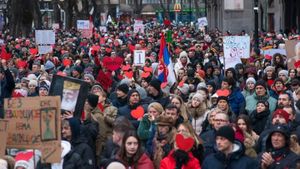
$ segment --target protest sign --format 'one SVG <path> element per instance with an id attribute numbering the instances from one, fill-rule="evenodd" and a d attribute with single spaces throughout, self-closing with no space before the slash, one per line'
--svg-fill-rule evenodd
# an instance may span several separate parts
<path id="1" fill-rule="evenodd" d="M 199 27 L 201 27 L 208 26 L 208 22 L 206 17 L 200 17 L 202 18 L 198 18 L 198 23 Z"/>
<path id="2" fill-rule="evenodd" d="M 300 41 L 296 40 L 288 40 L 290 41 L 285 41 L 285 45 L 287 56 L 287 60 L 288 68 L 290 69 L 295 68 L 295 63 L 300 60 Z"/>
<path id="3" fill-rule="evenodd" d="M 99 70 L 97 78 L 97 81 L 100 83 L 104 90 L 108 91 L 108 90 L 111 86 L 113 82 L 111 78 L 112 77 L 106 74 L 101 70 Z"/>
<path id="4" fill-rule="evenodd" d="M 223 40 L 224 55 L 225 59 L 225 69 L 232 67 L 234 67 L 236 64 L 241 63 L 241 58 L 249 58 L 250 56 L 250 37 L 248 36 L 225 36 Z"/>
<path id="5" fill-rule="evenodd" d="M 81 36 L 84 38 L 88 38 L 92 37 L 93 31 L 92 29 L 93 25 L 89 20 L 77 20 L 77 29 L 81 32 Z"/>
<path id="6" fill-rule="evenodd" d="M 48 45 L 39 45 L 38 48 L 38 53 L 41 54 L 45 54 L 53 52 L 52 51 L 52 46 Z"/>
<path id="7" fill-rule="evenodd" d="M 52 30 L 36 30 L 35 33 L 36 44 L 40 45 L 41 44 L 55 44 L 55 32 Z"/>
<path id="8" fill-rule="evenodd" d="M 100 32 L 105 32 L 106 34 L 107 30 L 107 27 L 105 26 L 100 26 L 99 29 Z"/>
<path id="9" fill-rule="evenodd" d="M 56 163 L 61 161 L 61 155 L 60 155 L 62 150 L 61 149 L 61 141 L 53 140 L 55 141 L 48 141 L 42 142 L 42 143 L 39 149 L 40 150 L 42 154 L 41 161 L 44 163 Z M 55 154 L 57 155 L 54 155 Z"/>
<path id="10" fill-rule="evenodd" d="M 134 33 L 144 33 L 144 25 L 142 24 L 134 24 Z"/>
<path id="11" fill-rule="evenodd" d="M 102 26 L 106 25 L 107 19 L 107 13 L 101 13 L 100 16 L 100 21 Z"/>
<path id="12" fill-rule="evenodd" d="M 103 61 L 103 66 L 109 70 L 112 71 L 114 71 L 120 68 L 123 62 L 123 59 L 120 57 L 114 57 L 116 58 L 108 57 L 104 57 L 102 63 Z"/>
<path id="13" fill-rule="evenodd" d="M 268 55 L 272 56 L 277 53 L 284 55 L 286 55 L 286 50 L 284 49 L 268 49 L 266 50 L 261 50 L 261 52 L 264 56 Z"/>
<path id="14" fill-rule="evenodd" d="M 6 120 L 0 120 L 0 139 L 1 137 L 0 142 L 0 158 L 4 158 L 3 157 L 5 154 L 6 145 L 7 137 L 8 121 Z"/>
<path id="15" fill-rule="evenodd" d="M 90 24 L 89 20 L 77 20 L 77 29 L 89 29 L 90 28 Z"/>
<path id="16" fill-rule="evenodd" d="M 143 66 L 145 63 L 145 50 L 134 50 L 134 65 L 139 66 Z"/>
<path id="17" fill-rule="evenodd" d="M 9 121 L 8 127 L 7 146 L 8 148 L 29 149 L 41 149 L 41 146 L 47 142 L 52 141 L 56 141 L 60 142 L 61 138 L 60 110 L 60 96 L 48 96 L 46 97 L 39 97 L 17 98 L 5 99 L 4 103 L 5 115 L 5 119 Z M 50 153 L 47 158 L 45 158 L 46 162 L 50 162 L 46 159 L 54 159 L 52 162 L 60 162 L 56 156 L 60 157 L 61 154 L 60 151 L 54 151 L 54 153 Z"/>
<path id="18" fill-rule="evenodd" d="M 53 23 L 52 25 L 52 29 L 55 30 L 59 29 L 60 28 L 59 23 Z"/>

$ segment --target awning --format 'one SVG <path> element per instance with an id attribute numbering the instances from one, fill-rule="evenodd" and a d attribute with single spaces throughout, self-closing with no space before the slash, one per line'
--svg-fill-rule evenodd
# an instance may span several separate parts
<path id="1" fill-rule="evenodd" d="M 133 12 L 133 11 L 132 7 L 126 4 L 120 4 L 120 12 Z"/>
<path id="2" fill-rule="evenodd" d="M 147 5 L 145 5 L 141 11 L 141 14 L 144 15 L 155 15 L 155 10 L 153 6 L 149 4 Z"/>

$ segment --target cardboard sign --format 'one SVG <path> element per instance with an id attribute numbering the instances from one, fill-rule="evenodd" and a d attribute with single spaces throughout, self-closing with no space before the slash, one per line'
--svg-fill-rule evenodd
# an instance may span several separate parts
<path id="1" fill-rule="evenodd" d="M 250 56 L 250 37 L 248 36 L 225 36 L 223 40 L 224 55 L 225 59 L 225 69 L 232 67 L 234 67 L 236 64 L 241 63 L 241 58 L 249 58 Z"/>
<path id="2" fill-rule="evenodd" d="M 144 33 L 144 25 L 142 24 L 134 24 L 134 33 Z"/>
<path id="3" fill-rule="evenodd" d="M 43 54 L 52 53 L 52 46 L 48 45 L 39 45 L 38 48 L 38 52 L 39 54 Z"/>
<path id="4" fill-rule="evenodd" d="M 110 58 L 112 57 L 104 57 L 102 63 L 103 61 L 103 66 L 109 70 L 112 71 L 114 71 L 120 68 L 123 62 L 123 59 L 120 57 Z"/>
<path id="5" fill-rule="evenodd" d="M 39 149 L 40 150 L 42 154 L 41 161 L 44 163 L 54 163 L 61 162 L 61 150 L 62 152 L 61 145 L 61 141 L 45 141 L 44 143 L 43 141 Z"/>
<path id="6" fill-rule="evenodd" d="M 5 99 L 4 104 L 5 115 L 5 119 L 9 121 L 8 127 L 7 148 L 30 149 L 40 149 L 44 142 L 55 141 L 60 142 L 61 138 L 61 134 L 60 109 L 60 96 L 48 96 L 46 97 L 35 97 L 19 98 Z M 51 156 L 56 156 L 60 157 L 61 155 L 60 151 L 55 151 L 56 153 L 50 154 L 48 158 L 54 159 L 56 158 Z M 59 163 L 60 161 L 54 161 Z M 46 157 L 46 162 L 48 162 L 47 159 Z"/>
<path id="7" fill-rule="evenodd" d="M 198 18 L 198 23 L 199 27 L 201 27 L 208 26 L 208 22 L 206 17 L 200 17 L 202 18 Z"/>
<path id="8" fill-rule="evenodd" d="M 141 66 L 143 66 L 145 63 L 145 50 L 134 50 L 134 65 Z"/>
<path id="9" fill-rule="evenodd" d="M 300 60 L 300 41 L 298 40 L 288 40 L 290 41 L 286 41 L 285 44 L 287 56 L 287 64 L 289 69 L 295 68 L 295 63 Z"/>
<path id="10" fill-rule="evenodd" d="M 55 34 L 54 30 L 36 30 L 35 33 L 36 44 L 46 44 L 50 45 L 51 44 L 55 44 Z"/>
<path id="11" fill-rule="evenodd" d="M 0 139 L 1 137 L 0 142 L 0 158 L 3 158 L 5 154 L 6 147 L 7 137 L 8 124 L 8 120 L 2 120 L 1 118 L 0 123 Z"/>

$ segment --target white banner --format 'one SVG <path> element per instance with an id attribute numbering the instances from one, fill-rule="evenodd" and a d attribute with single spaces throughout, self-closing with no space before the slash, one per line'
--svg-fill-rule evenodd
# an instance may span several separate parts
<path id="1" fill-rule="evenodd" d="M 234 67 L 237 63 L 241 63 L 241 58 L 249 58 L 250 56 L 250 37 L 248 36 L 225 36 L 223 40 L 224 55 L 225 59 L 225 69 L 232 67 Z"/>
<path id="2" fill-rule="evenodd" d="M 36 44 L 46 44 L 50 45 L 51 44 L 55 44 L 55 34 L 54 30 L 36 30 L 35 33 Z"/>
<path id="3" fill-rule="evenodd" d="M 88 20 L 77 20 L 77 29 L 89 29 L 90 27 L 90 21 Z"/>
<path id="4" fill-rule="evenodd" d="M 134 65 L 141 66 L 143 66 L 145 63 L 145 50 L 134 50 Z"/>
<path id="5" fill-rule="evenodd" d="M 267 50 L 261 50 L 261 52 L 265 57 L 265 55 L 269 55 L 273 57 L 274 54 L 279 53 L 283 55 L 286 55 L 286 50 L 284 49 L 269 49 Z"/>

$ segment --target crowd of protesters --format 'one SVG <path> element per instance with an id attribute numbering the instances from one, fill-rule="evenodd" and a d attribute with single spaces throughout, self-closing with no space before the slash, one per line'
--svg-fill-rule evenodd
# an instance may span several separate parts
<path id="1" fill-rule="evenodd" d="M 51 53 L 39 55 L 33 36 L 25 37 L 11 37 L 8 31 L 3 32 L 4 45 L 1 50 L 0 87 L 0 99 L 1 117 L 4 117 L 3 99 L 13 97 L 48 96 L 53 75 L 68 76 L 86 81 L 90 90 L 86 100 L 81 118 L 74 117 L 73 112 L 65 112 L 62 116 L 62 150 L 61 163 L 49 164 L 30 158 L 21 158 L 25 154 L 39 160 L 38 152 L 28 150 L 17 154 L 14 158 L 7 155 L 0 162 L 0 169 L 103 169 L 107 168 L 130 169 L 251 169 L 259 168 L 266 169 L 300 169 L 300 64 L 296 61 L 293 67 L 287 67 L 287 56 L 279 54 L 265 56 L 261 54 L 260 49 L 269 48 L 284 48 L 285 40 L 298 39 L 298 35 L 294 33 L 261 32 L 259 38 L 259 49 L 253 48 L 254 44 L 251 42 L 250 58 L 232 68 L 224 69 L 222 37 L 232 35 L 246 35 L 244 31 L 238 34 L 224 33 L 216 29 L 210 31 L 200 30 L 192 25 L 173 26 L 168 23 L 159 25 L 149 22 L 145 32 L 133 33 L 133 25 L 122 23 L 107 26 L 107 32 L 101 32 L 97 29 L 94 29 L 92 38 L 83 38 L 77 30 L 56 30 L 56 42 Z M 169 53 L 173 62 L 176 81 L 172 86 L 164 84 L 157 78 L 161 36 L 167 29 L 172 31 L 172 40 L 169 46 Z M 146 58 L 144 67 L 133 65 L 133 50 L 145 50 Z M 121 64 L 111 68 L 103 62 L 108 59 L 121 59 Z"/>

